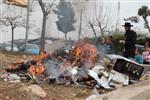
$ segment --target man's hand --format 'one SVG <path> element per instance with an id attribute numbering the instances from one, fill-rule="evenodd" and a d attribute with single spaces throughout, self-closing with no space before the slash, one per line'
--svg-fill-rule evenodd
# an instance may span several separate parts
<path id="1" fill-rule="evenodd" d="M 124 40 L 120 40 L 119 43 L 121 44 L 125 44 L 125 41 Z"/>

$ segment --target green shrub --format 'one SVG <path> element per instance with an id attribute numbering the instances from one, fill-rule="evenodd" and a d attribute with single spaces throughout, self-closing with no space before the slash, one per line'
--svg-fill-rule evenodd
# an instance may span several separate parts
<path id="1" fill-rule="evenodd" d="M 115 33 L 112 35 L 113 39 L 114 47 L 116 55 L 117 54 L 121 54 L 123 52 L 123 48 L 124 46 L 123 45 L 119 43 L 119 41 L 124 39 L 124 35 L 120 33 Z"/>
<path id="2" fill-rule="evenodd" d="M 139 34 L 137 37 L 137 39 L 136 44 L 143 45 L 144 45 L 146 41 L 150 41 L 150 37 L 148 37 L 144 34 L 143 36 L 143 34 Z"/>
<path id="3" fill-rule="evenodd" d="M 113 39 L 114 47 L 115 50 L 114 50 L 116 54 L 122 54 L 123 52 L 124 45 L 123 47 L 123 45 L 119 43 L 119 41 L 124 39 L 124 33 L 123 35 L 120 31 L 120 33 L 116 33 L 112 34 Z M 138 34 L 137 37 L 137 39 L 136 44 L 143 45 L 144 45 L 146 41 L 150 41 L 150 37 L 147 36 L 142 34 Z M 96 39 L 97 38 L 92 37 L 94 38 L 89 38 L 90 43 L 94 44 Z M 105 38 L 108 36 L 104 37 Z M 102 37 L 97 37 L 100 38 Z"/>

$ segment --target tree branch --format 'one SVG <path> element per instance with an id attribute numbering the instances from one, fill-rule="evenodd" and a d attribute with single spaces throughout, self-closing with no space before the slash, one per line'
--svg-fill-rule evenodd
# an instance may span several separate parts
<path id="1" fill-rule="evenodd" d="M 53 8 L 54 2 L 57 0 L 53 0 L 53 1 L 49 6 L 46 12 L 47 12 L 48 15 L 51 11 L 52 6 Z"/>
<path id="2" fill-rule="evenodd" d="M 47 12 L 46 11 L 44 7 L 44 2 L 43 4 L 42 0 L 38 0 L 38 1 L 43 13 Z"/>

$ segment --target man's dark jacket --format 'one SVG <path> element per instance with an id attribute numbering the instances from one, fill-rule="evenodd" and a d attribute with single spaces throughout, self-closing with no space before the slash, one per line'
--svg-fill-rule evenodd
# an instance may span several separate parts
<path id="1" fill-rule="evenodd" d="M 131 30 L 130 31 L 126 31 L 125 36 L 125 49 L 124 56 L 128 58 L 134 58 L 135 54 L 135 46 L 137 35 L 135 31 Z"/>

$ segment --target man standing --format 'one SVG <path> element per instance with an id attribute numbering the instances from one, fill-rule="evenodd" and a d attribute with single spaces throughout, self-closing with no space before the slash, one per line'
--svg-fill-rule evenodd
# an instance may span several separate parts
<path id="1" fill-rule="evenodd" d="M 134 25 L 132 25 L 128 22 L 126 22 L 125 25 L 121 25 L 125 27 L 125 41 L 124 45 L 125 49 L 124 56 L 127 58 L 134 58 L 135 56 L 135 47 L 136 49 L 135 44 L 137 36 L 136 32 L 132 30 L 131 31 L 131 27 Z"/>

